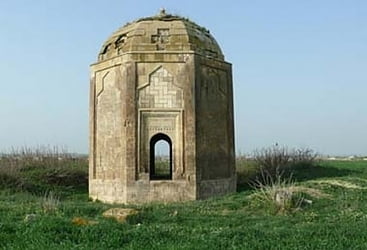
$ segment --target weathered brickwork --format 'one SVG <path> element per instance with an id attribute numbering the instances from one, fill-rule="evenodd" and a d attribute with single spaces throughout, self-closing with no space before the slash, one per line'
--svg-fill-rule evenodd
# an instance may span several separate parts
<path id="1" fill-rule="evenodd" d="M 156 16 L 140 19 L 119 29 L 103 45 L 97 62 L 91 66 L 90 125 L 90 161 L 89 194 L 92 199 L 110 203 L 174 202 L 208 198 L 212 196 L 227 194 L 236 190 L 232 78 L 231 65 L 224 61 L 224 57 L 216 41 L 207 30 L 184 18 L 167 14 L 163 12 Z M 169 171 L 162 176 L 156 173 L 155 156 L 155 145 L 161 139 L 169 145 Z"/>

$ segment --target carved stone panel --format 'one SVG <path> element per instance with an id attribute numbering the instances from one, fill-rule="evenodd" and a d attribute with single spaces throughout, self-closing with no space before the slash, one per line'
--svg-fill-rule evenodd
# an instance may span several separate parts
<path id="1" fill-rule="evenodd" d="M 121 92 L 116 83 L 116 75 L 114 70 L 103 72 L 101 72 L 101 77 L 97 77 L 96 100 L 95 107 L 96 117 L 96 132 L 95 137 L 96 141 L 95 160 L 95 177 L 101 179 L 113 179 L 118 178 L 118 170 L 121 165 L 122 137 L 121 96 Z"/>
<path id="2" fill-rule="evenodd" d="M 157 50 L 164 50 L 167 43 L 169 43 L 169 39 L 170 35 L 169 33 L 169 29 L 158 29 L 157 32 L 157 34 L 151 36 L 151 43 L 156 44 Z"/>
<path id="3" fill-rule="evenodd" d="M 183 104 L 183 94 L 181 89 L 174 84 L 174 78 L 164 67 L 160 67 L 154 71 L 149 75 L 149 83 L 139 89 L 139 96 L 138 100 L 139 108 L 182 108 Z"/>
<path id="4" fill-rule="evenodd" d="M 183 174 L 182 161 L 183 156 L 182 155 L 182 111 L 167 111 L 163 112 L 145 111 L 141 111 L 139 117 L 140 115 L 139 138 L 139 167 L 140 165 L 139 172 L 142 173 L 148 173 L 149 169 L 149 153 L 150 141 L 153 136 L 157 134 L 161 133 L 168 136 L 172 140 L 173 172 L 173 178 L 178 178 Z"/>

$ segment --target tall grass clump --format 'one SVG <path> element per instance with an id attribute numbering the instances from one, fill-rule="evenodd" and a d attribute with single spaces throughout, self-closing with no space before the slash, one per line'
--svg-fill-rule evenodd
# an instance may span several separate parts
<path id="1" fill-rule="evenodd" d="M 56 213 L 60 205 L 60 201 L 59 198 L 54 192 L 50 191 L 46 191 L 41 201 L 41 208 L 44 213 L 51 214 L 49 213 L 53 214 Z"/>
<path id="2" fill-rule="evenodd" d="M 284 177 L 280 174 L 278 174 L 274 177 L 266 172 L 261 171 L 260 177 L 262 179 L 258 178 L 251 183 L 255 191 L 252 196 L 253 199 L 258 202 L 264 207 L 269 210 L 277 214 L 282 214 L 296 211 L 300 209 L 305 200 L 297 187 L 295 182 L 292 178 L 292 176 Z"/>

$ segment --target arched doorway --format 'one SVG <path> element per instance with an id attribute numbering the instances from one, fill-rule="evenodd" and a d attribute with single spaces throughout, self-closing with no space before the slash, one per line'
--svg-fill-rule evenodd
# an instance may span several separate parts
<path id="1" fill-rule="evenodd" d="M 160 133 L 153 136 L 150 141 L 150 180 L 172 180 L 172 142 L 170 138 L 164 134 Z"/>

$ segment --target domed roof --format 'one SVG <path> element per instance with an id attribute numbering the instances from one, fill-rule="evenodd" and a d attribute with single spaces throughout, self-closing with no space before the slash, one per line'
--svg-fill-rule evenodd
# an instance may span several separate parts
<path id="1" fill-rule="evenodd" d="M 208 30 L 198 25 L 186 18 L 174 15 L 167 14 L 163 8 L 158 15 L 139 19 L 131 23 L 128 23 L 111 35 L 103 45 L 98 58 L 99 62 L 122 54 L 128 52 L 148 52 L 161 51 L 178 52 L 193 51 L 198 54 L 217 59 L 224 60 L 224 57 L 218 44 Z"/>

